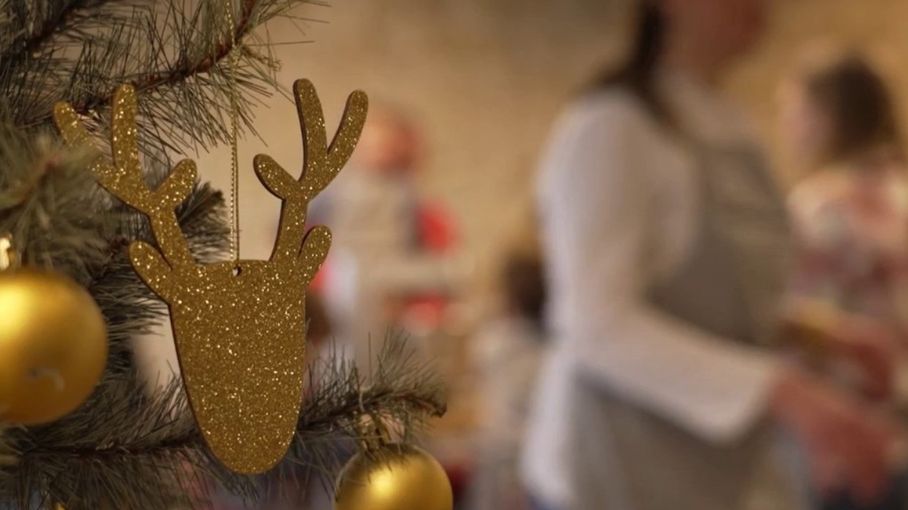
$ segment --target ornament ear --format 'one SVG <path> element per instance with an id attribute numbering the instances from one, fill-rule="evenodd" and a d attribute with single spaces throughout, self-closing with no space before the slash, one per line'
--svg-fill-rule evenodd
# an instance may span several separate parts
<path id="1" fill-rule="evenodd" d="M 146 242 L 136 241 L 130 245 L 129 252 L 132 265 L 142 280 L 157 294 L 166 300 L 175 294 L 176 290 L 175 281 L 173 270 L 167 263 L 159 251 Z"/>
<path id="2" fill-rule="evenodd" d="M 330 248 L 332 240 L 332 235 L 329 229 L 324 226 L 316 226 L 310 230 L 304 239 L 298 259 L 299 263 L 303 266 L 306 281 L 306 285 L 311 282 L 315 275 L 326 258 Z"/>

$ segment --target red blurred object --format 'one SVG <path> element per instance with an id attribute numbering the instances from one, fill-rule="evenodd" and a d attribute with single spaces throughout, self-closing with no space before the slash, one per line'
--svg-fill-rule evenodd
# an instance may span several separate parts
<path id="1" fill-rule="evenodd" d="M 417 212 L 418 218 L 419 238 L 421 242 L 421 248 L 432 253 L 443 253 L 449 251 L 456 246 L 458 239 L 453 218 L 441 204 L 427 202 L 422 204 Z"/>
<path id="2" fill-rule="evenodd" d="M 470 482 L 472 471 L 470 467 L 465 463 L 445 463 L 444 468 L 452 485 L 455 503 L 462 501 Z"/>
<path id="3" fill-rule="evenodd" d="M 433 328 L 439 328 L 444 318 L 444 313 L 450 301 L 449 296 L 439 294 L 437 295 L 419 295 L 407 297 L 404 302 L 404 310 L 407 317 L 417 322 L 425 327 Z"/>
<path id="4" fill-rule="evenodd" d="M 315 276 L 309 286 L 309 291 L 321 294 L 327 285 L 328 277 L 331 270 L 330 257 L 328 257 Z"/>
<path id="5" fill-rule="evenodd" d="M 417 212 L 418 238 L 420 242 L 419 249 L 431 254 L 443 254 L 451 251 L 456 248 L 458 241 L 454 220 L 443 205 L 437 203 L 423 202 Z M 412 319 L 416 319 L 425 326 L 432 327 L 438 327 L 442 322 L 446 308 L 450 301 L 449 297 L 442 293 L 428 293 L 409 296 L 405 299 L 404 306 L 405 313 Z"/>

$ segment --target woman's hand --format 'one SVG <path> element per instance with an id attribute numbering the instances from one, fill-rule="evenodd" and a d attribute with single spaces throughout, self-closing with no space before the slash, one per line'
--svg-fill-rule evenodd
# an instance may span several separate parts
<path id="1" fill-rule="evenodd" d="M 801 347 L 805 347 L 833 366 L 844 367 L 858 390 L 866 397 L 873 400 L 883 400 L 891 397 L 894 389 L 894 377 L 898 354 L 898 335 L 890 328 L 874 319 L 844 312 L 826 304 L 807 299 L 795 299 L 788 305 L 787 334 Z"/>
<path id="2" fill-rule="evenodd" d="M 826 494 L 847 489 L 858 502 L 871 503 L 879 499 L 888 488 L 891 456 L 898 444 L 899 435 L 894 424 L 848 396 L 797 370 L 791 370 L 781 377 L 772 398 L 772 408 L 776 417 L 793 431 L 803 444 L 808 455 L 812 478 L 817 489 Z"/>
<path id="3" fill-rule="evenodd" d="M 842 321 L 841 338 L 838 344 L 838 356 L 858 368 L 861 389 L 865 396 L 877 400 L 889 399 L 893 395 L 895 367 L 898 354 L 898 339 L 892 330 L 875 321 L 858 317 L 853 317 Z"/>

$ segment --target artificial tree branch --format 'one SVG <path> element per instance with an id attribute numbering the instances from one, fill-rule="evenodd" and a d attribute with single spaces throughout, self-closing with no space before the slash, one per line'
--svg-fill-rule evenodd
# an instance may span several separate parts
<path id="1" fill-rule="evenodd" d="M 194 63 L 182 62 L 172 68 L 154 72 L 137 78 L 131 82 L 136 91 L 140 95 L 156 91 L 160 88 L 179 84 L 197 75 L 207 73 L 229 56 L 234 49 L 239 47 L 254 27 L 250 22 L 255 8 L 260 4 L 262 0 L 243 0 L 241 14 L 230 37 L 219 43 L 213 52 Z M 84 115 L 88 115 L 109 104 L 114 94 L 115 87 L 106 92 L 90 96 L 72 104 L 73 108 L 78 112 Z M 39 123 L 48 122 L 49 116 L 38 120 Z"/>
<path id="2" fill-rule="evenodd" d="M 292 17 L 291 10 L 303 4 L 322 5 L 315 0 L 235 0 L 237 9 L 233 17 L 226 15 L 227 0 L 76 0 L 65 4 L 65 0 L 44 0 L 51 3 L 46 9 L 21 7 L 22 26 L 38 26 L 28 41 L 8 46 L 9 58 L 0 64 L 0 113 L 7 112 L 18 127 L 33 132 L 51 127 L 53 104 L 64 99 L 85 117 L 92 130 L 100 136 L 108 130 L 102 112 L 109 104 L 112 91 L 122 84 L 131 83 L 142 96 L 139 119 L 143 153 L 154 157 L 207 148 L 231 140 L 228 118 L 237 116 L 241 129 L 254 134 L 253 107 L 257 98 L 282 90 L 276 79 L 278 61 L 270 54 L 268 34 L 257 29 L 275 18 Z M 0 14 L 7 14 L 6 26 L 0 22 L 0 41 L 7 24 L 12 31 L 13 5 L 0 2 Z M 22 51 L 24 44 L 36 50 L 30 53 Z M 261 53 L 254 48 L 260 46 L 266 49 Z"/>
<path id="3" fill-rule="evenodd" d="M 41 23 L 38 30 L 15 40 L 0 56 L 0 62 L 7 67 L 13 67 L 18 59 L 26 58 L 37 52 L 56 34 L 62 29 L 77 11 L 86 7 L 92 0 L 72 0 L 56 11 L 55 15 L 50 16 Z"/>

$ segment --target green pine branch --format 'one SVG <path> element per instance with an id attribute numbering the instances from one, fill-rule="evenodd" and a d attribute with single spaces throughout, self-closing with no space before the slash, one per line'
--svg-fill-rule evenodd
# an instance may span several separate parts
<path id="1" fill-rule="evenodd" d="M 86 116 L 100 134 L 105 131 L 104 112 L 116 87 L 131 82 L 142 95 L 142 120 L 145 138 L 144 148 L 151 152 L 197 150 L 230 140 L 231 91 L 237 89 L 239 127 L 254 133 L 252 107 L 279 87 L 275 79 L 278 63 L 271 53 L 267 33 L 257 30 L 270 21 L 290 15 L 291 10 L 312 0 L 234 0 L 234 12 L 228 17 L 226 0 L 44 0 L 32 3 L 9 0 L 0 4 L 0 35 L 4 28 L 27 27 L 5 44 L 0 63 L 0 99 L 18 126 L 32 130 L 50 126 L 52 105 L 64 99 Z"/>

